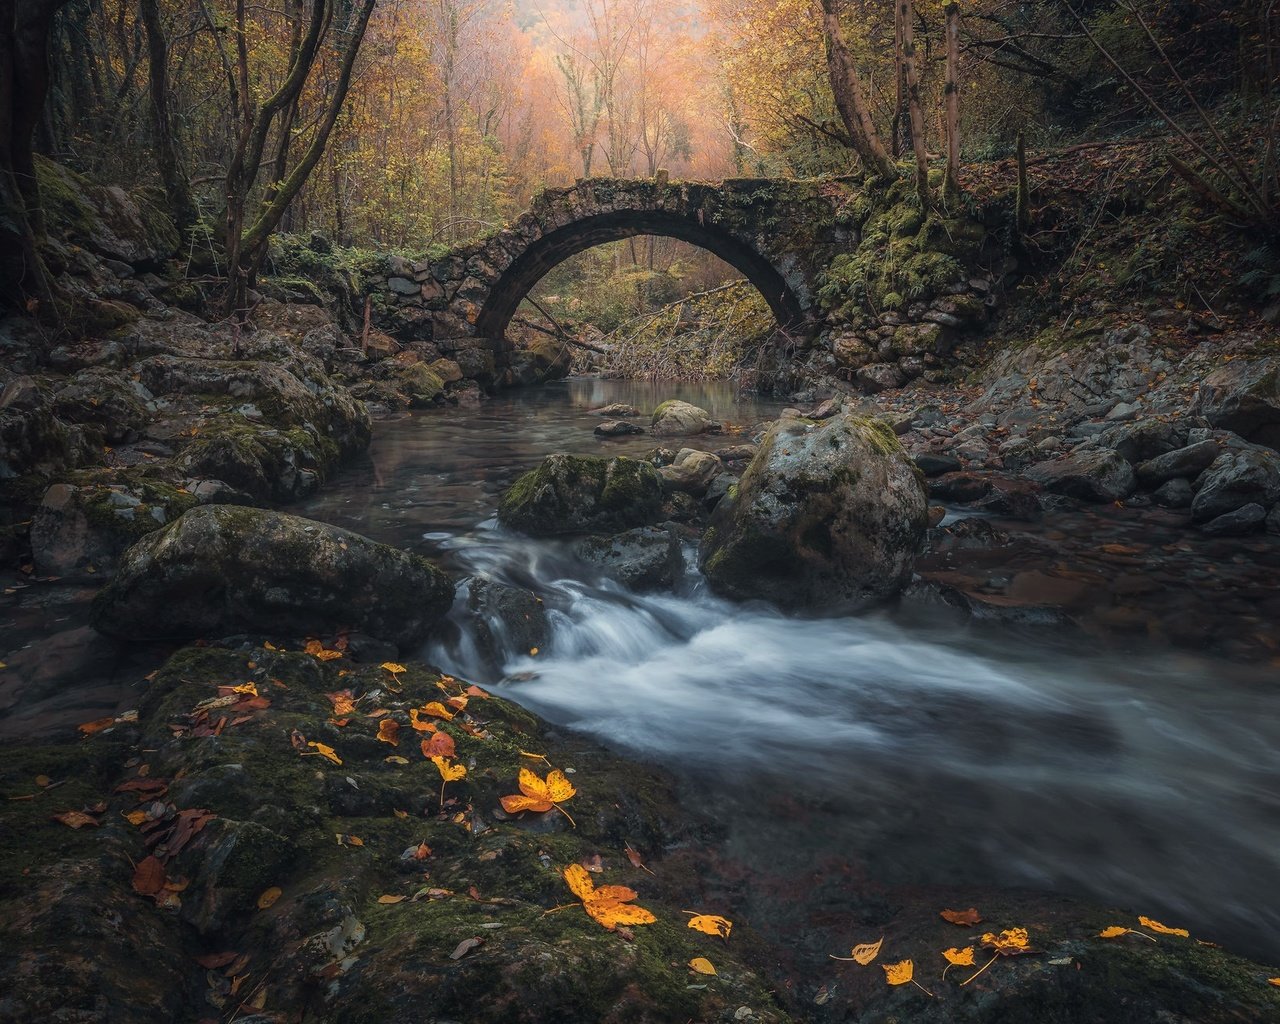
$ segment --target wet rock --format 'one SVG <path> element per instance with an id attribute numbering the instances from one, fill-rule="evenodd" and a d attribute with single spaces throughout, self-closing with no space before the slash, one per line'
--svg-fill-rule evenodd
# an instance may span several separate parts
<path id="1" fill-rule="evenodd" d="M 692 449 L 681 449 L 671 465 L 660 468 L 658 472 L 662 480 L 663 491 L 668 493 L 680 491 L 699 497 L 703 495 L 712 481 L 722 472 L 723 468 L 720 458 L 708 452 Z"/>
<path id="2" fill-rule="evenodd" d="M 662 489 L 657 470 L 648 462 L 622 457 L 610 459 L 562 454 L 555 454 L 545 459 L 541 465 L 518 479 L 503 497 L 498 509 L 498 520 L 507 528 L 534 536 L 557 536 L 598 532 L 614 532 L 656 522 L 662 506 Z"/>
<path id="3" fill-rule="evenodd" d="M 460 366 L 456 361 L 446 358 L 439 358 L 429 363 L 428 367 L 445 385 L 456 383 L 464 379 L 464 375 Z"/>
<path id="4" fill-rule="evenodd" d="M 574 551 L 578 558 L 597 569 L 603 575 L 637 592 L 671 588 L 684 571 L 684 559 L 680 544 L 674 530 L 657 527 L 641 527 L 609 537 L 590 537 L 576 545 Z"/>
<path id="5" fill-rule="evenodd" d="M 503 584 L 484 577 L 473 577 L 467 584 L 466 607 L 472 618 L 472 637 L 482 657 L 499 670 L 512 654 L 527 654 L 535 650 L 546 651 L 550 638 L 550 626 L 545 607 L 541 599 L 531 591 Z"/>
<path id="6" fill-rule="evenodd" d="M 984 497 L 991 491 L 992 483 L 989 476 L 972 472 L 952 472 L 930 479 L 927 486 L 930 497 L 940 500 L 965 503 L 975 501 Z"/>
<path id="7" fill-rule="evenodd" d="M 1259 445 L 1245 449 L 1224 451 L 1196 481 L 1196 495 L 1192 503 L 1192 519 L 1197 522 L 1206 522 L 1251 503 L 1257 503 L 1268 509 L 1280 500 L 1280 454 Z"/>
<path id="8" fill-rule="evenodd" d="M 593 431 L 596 436 L 613 437 L 643 434 L 644 430 L 638 425 L 622 420 L 609 420 L 596 425 Z"/>
<path id="9" fill-rule="evenodd" d="M 1175 478 L 1194 478 L 1210 466 L 1222 451 L 1215 440 L 1204 440 L 1161 454 L 1137 465 L 1137 476 L 1142 485 L 1149 488 L 1156 487 Z"/>
<path id="10" fill-rule="evenodd" d="M 249 496 L 256 502 L 289 502 L 313 493 L 339 462 L 339 452 L 311 431 L 304 429 L 284 430 L 234 417 L 224 417 L 208 427 L 186 446 L 175 459 L 173 465 L 181 476 L 217 480 Z"/>
<path id="11" fill-rule="evenodd" d="M 612 419 L 637 417 L 641 415 L 640 411 L 633 406 L 623 403 L 613 403 L 589 411 L 593 414 Z"/>
<path id="12" fill-rule="evenodd" d="M 1213 536 L 1238 536 L 1261 531 L 1264 527 L 1268 512 L 1260 504 L 1250 503 L 1202 524 L 1199 528 L 1201 532 Z"/>
<path id="13" fill-rule="evenodd" d="M 710 414 L 704 409 L 679 400 L 669 400 L 660 404 L 652 414 L 651 432 L 658 436 L 685 436 L 719 431 L 720 424 L 710 419 Z"/>
<path id="14" fill-rule="evenodd" d="M 734 598 L 763 598 L 789 608 L 805 607 L 834 613 L 862 607 L 897 593 L 907 582 L 927 521 L 927 500 L 923 480 L 886 423 L 845 413 L 815 426 L 804 421 L 781 421 L 771 428 L 735 492 L 718 504 L 700 550 L 700 566 L 715 591 Z"/>
<path id="15" fill-rule="evenodd" d="M 406 394 L 410 406 L 414 408 L 430 407 L 443 397 L 445 381 L 424 363 L 419 362 L 408 365 L 398 366 L 394 373 L 395 386 Z"/>
<path id="16" fill-rule="evenodd" d="M 1105 503 L 1123 499 L 1134 492 L 1137 482 L 1132 466 L 1116 452 L 1104 448 L 1084 447 L 1058 459 L 1033 465 L 1026 473 L 1029 478 L 1042 484 L 1047 490 L 1085 501 Z"/>
<path id="17" fill-rule="evenodd" d="M 122 373 L 103 367 L 92 367 L 77 372 L 54 395 L 54 411 L 64 421 L 93 427 L 106 443 L 113 445 L 135 440 L 151 418 L 146 405 L 153 397 L 141 383 L 128 380 Z"/>
<path id="18" fill-rule="evenodd" d="M 1126 461 L 1136 464 L 1160 456 L 1186 445 L 1187 428 L 1165 420 L 1151 418 L 1133 422 L 1126 422 L 1106 428 L 1097 435 L 1097 442 L 1104 447 L 1115 449 Z M 1114 418 L 1108 413 L 1108 419 Z"/>
<path id="19" fill-rule="evenodd" d="M 741 444 L 715 450 L 715 454 L 723 462 L 732 462 L 749 461 L 758 452 L 758 446 L 753 444 Z"/>
<path id="20" fill-rule="evenodd" d="M 508 357 L 510 383 L 520 386 L 529 386 L 568 377 L 572 367 L 573 353 L 569 345 L 549 338 L 539 338 L 510 353 Z"/>
<path id="21" fill-rule="evenodd" d="M 1267 517 L 1265 525 L 1268 532 L 1272 534 L 1280 534 L 1280 504 L 1277 504 L 1270 512 Z"/>
<path id="22" fill-rule="evenodd" d="M 1280 448 L 1280 358 L 1272 357 L 1264 360 L 1236 360 L 1214 369 L 1201 382 L 1195 410 L 1213 426 L 1232 431 L 1249 440 L 1275 448 Z"/>
<path id="23" fill-rule="evenodd" d="M 959 459 L 949 454 L 930 452 L 924 452 L 914 456 L 914 460 L 917 466 L 926 477 L 936 477 L 944 474 L 958 471 L 962 468 Z"/>
<path id="24" fill-rule="evenodd" d="M 94 602 L 92 623 L 100 632 L 125 639 L 183 639 L 245 631 L 277 635 L 299 635 L 350 628 L 405 646 L 421 642 L 447 612 L 453 600 L 453 586 L 446 575 L 425 559 L 337 528 L 288 515 L 240 506 L 219 505 L 194 508 L 169 526 L 142 539 L 123 555 L 116 578 Z"/>
<path id="25" fill-rule="evenodd" d="M 1153 493 L 1153 497 L 1156 503 L 1165 507 L 1175 509 L 1189 508 L 1194 498 L 1194 490 L 1189 480 L 1179 477 L 1167 481 L 1159 486 Z"/>

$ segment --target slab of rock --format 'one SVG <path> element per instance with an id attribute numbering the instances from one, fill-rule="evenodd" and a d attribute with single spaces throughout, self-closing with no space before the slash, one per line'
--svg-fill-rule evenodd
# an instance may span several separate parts
<path id="1" fill-rule="evenodd" d="M 115 445 L 135 440 L 151 418 L 145 403 L 154 397 L 141 383 L 127 379 L 122 373 L 103 367 L 90 367 L 77 372 L 54 394 L 54 408 L 59 418 L 66 422 L 93 427 L 107 444 Z"/>
<path id="2" fill-rule="evenodd" d="M 899 388 L 906 382 L 906 377 L 900 368 L 894 363 L 883 362 L 870 364 L 859 368 L 854 375 L 854 381 L 865 393 L 876 393 L 881 391 Z"/>
<path id="3" fill-rule="evenodd" d="M 1258 361 L 1237 360 L 1219 367 L 1208 374 L 1201 383 L 1195 410 L 1214 426 L 1232 431 L 1249 440 L 1280 450 L 1280 358 L 1272 357 Z"/>
<path id="4" fill-rule="evenodd" d="M 1028 469 L 1026 475 L 1044 486 L 1047 490 L 1086 501 L 1108 503 L 1128 497 L 1136 489 L 1137 479 L 1132 466 L 1114 450 L 1097 447 L 1085 447 L 1058 459 L 1036 464 Z"/>
<path id="5" fill-rule="evenodd" d="M 1187 440 L 1187 427 L 1163 420 L 1150 418 L 1134 422 L 1125 422 L 1108 427 L 1097 435 L 1099 445 L 1116 450 L 1125 460 L 1135 464 L 1155 458 L 1185 445 Z M 1115 419 L 1109 413 L 1107 419 Z"/>
<path id="6" fill-rule="evenodd" d="M 178 640 L 243 632 L 277 635 L 303 635 L 354 629 L 405 647 L 421 642 L 450 609 L 455 587 L 443 572 L 423 558 L 342 529 L 284 514 L 240 506 L 216 505 L 193 509 L 162 530 L 149 534 L 123 554 L 115 580 L 95 598 L 91 623 L 102 633 L 128 640 Z"/>
<path id="7" fill-rule="evenodd" d="M 1210 466 L 1223 450 L 1215 440 L 1205 440 L 1164 453 L 1139 464 L 1136 471 L 1139 481 L 1146 487 L 1153 488 L 1176 478 L 1194 478 Z"/>
<path id="8" fill-rule="evenodd" d="M 915 556 L 927 525 L 928 505 L 923 479 L 887 423 L 844 413 L 818 424 L 783 419 L 771 428 L 735 491 L 718 504 L 700 550 L 700 565 L 714 591 L 736 599 L 763 598 L 784 607 L 812 609 L 834 614 L 862 608 L 898 593 L 909 581 Z"/>
<path id="9" fill-rule="evenodd" d="M 1189 508 L 1194 498 L 1194 490 L 1189 480 L 1180 477 L 1166 481 L 1153 491 L 1153 497 L 1157 504 L 1170 508 L 1176 509 Z"/>
<path id="10" fill-rule="evenodd" d="M 589 411 L 593 414 L 612 419 L 637 417 L 641 415 L 640 411 L 635 407 L 625 403 L 612 403 Z"/>
<path id="11" fill-rule="evenodd" d="M 1196 482 L 1196 495 L 1192 503 L 1192 519 L 1197 522 L 1205 522 L 1254 502 L 1268 508 L 1280 502 L 1280 454 L 1259 445 L 1247 448 L 1222 452 Z"/>
<path id="12" fill-rule="evenodd" d="M 671 465 L 658 469 L 664 491 L 669 493 L 679 491 L 698 497 L 703 495 L 712 481 L 723 471 L 723 465 L 717 456 L 708 452 L 692 449 L 681 449 Z"/>
<path id="13" fill-rule="evenodd" d="M 662 487 L 657 470 L 648 462 L 622 457 L 610 459 L 557 453 L 545 459 L 540 466 L 519 478 L 505 494 L 498 508 L 498 519 L 505 527 L 533 536 L 559 536 L 590 533 L 611 533 L 656 522 L 661 515 Z"/>
<path id="14" fill-rule="evenodd" d="M 1232 511 L 1223 514 L 1201 525 L 1201 532 L 1213 536 L 1238 536 L 1261 531 L 1267 518 L 1267 512 L 1260 504 L 1250 503 Z"/>
<path id="15" fill-rule="evenodd" d="M 959 471 L 962 467 L 959 459 L 951 455 L 942 453 L 924 452 L 913 457 L 917 466 L 926 477 L 936 477 L 947 473 Z"/>
<path id="16" fill-rule="evenodd" d="M 593 433 L 598 436 L 607 437 L 626 436 L 630 435 L 643 434 L 644 430 L 638 425 L 622 420 L 608 420 L 599 424 L 594 428 Z"/>
<path id="17" fill-rule="evenodd" d="M 671 588 L 684 570 L 684 558 L 678 538 L 673 530 L 656 527 L 641 527 L 609 537 L 590 537 L 573 548 L 578 558 L 597 569 L 605 576 L 635 591 L 646 591 Z"/>
<path id="18" fill-rule="evenodd" d="M 686 436 L 718 431 L 721 425 L 711 419 L 709 412 L 689 403 L 677 400 L 669 400 L 660 404 L 653 412 L 650 429 L 653 434 L 660 436 Z"/>

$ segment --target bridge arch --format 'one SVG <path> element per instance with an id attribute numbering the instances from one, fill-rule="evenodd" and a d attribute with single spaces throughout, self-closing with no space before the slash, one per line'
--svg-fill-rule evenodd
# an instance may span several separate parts
<path id="1" fill-rule="evenodd" d="M 476 333 L 491 339 L 501 338 L 522 300 L 549 271 L 574 255 L 599 245 L 640 235 L 670 236 L 709 251 L 739 271 L 763 295 L 780 327 L 791 333 L 806 333 L 812 320 L 805 303 L 777 267 L 753 246 L 723 228 L 679 211 L 623 208 L 588 215 L 540 235 L 497 274 L 475 319 Z"/>
<path id="2" fill-rule="evenodd" d="M 588 178 L 566 188 L 547 189 L 533 198 L 528 211 L 490 236 L 416 262 L 391 257 L 385 279 L 382 321 L 400 340 L 431 340 L 445 354 L 486 347 L 500 369 L 510 349 L 503 334 L 521 300 L 550 269 L 577 253 L 603 243 L 645 234 L 673 237 L 708 250 L 738 270 L 763 294 L 780 325 L 793 335 L 812 336 L 822 327 L 822 313 L 817 297 L 820 275 L 835 253 L 851 251 L 857 245 L 857 228 L 839 211 L 850 186 L 829 180 L 731 179 L 720 182 L 672 182 L 662 179 Z"/>

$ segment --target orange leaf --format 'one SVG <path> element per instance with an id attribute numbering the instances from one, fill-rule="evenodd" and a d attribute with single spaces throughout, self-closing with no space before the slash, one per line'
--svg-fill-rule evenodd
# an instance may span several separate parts
<path id="1" fill-rule="evenodd" d="M 907 959 L 894 964 L 885 964 L 881 965 L 886 974 L 887 983 L 894 986 L 913 982 L 913 960 Z"/>
<path id="2" fill-rule="evenodd" d="M 982 918 L 976 908 L 970 908 L 966 910 L 960 911 L 945 909 L 940 912 L 940 916 L 948 922 L 961 926 L 972 926 L 982 922 Z"/>
<path id="3" fill-rule="evenodd" d="M 1130 932 L 1129 928 L 1118 926 L 1109 926 L 1099 933 L 1099 937 L 1109 939 L 1119 937 Z"/>
<path id="4" fill-rule="evenodd" d="M 688 964 L 689 968 L 697 973 L 705 975 L 716 975 L 716 969 L 708 959 L 701 957 L 697 957 L 690 960 Z"/>
<path id="5" fill-rule="evenodd" d="M 638 896 L 632 889 L 622 886 L 595 886 L 587 870 L 577 863 L 564 868 L 563 875 L 572 892 L 581 900 L 588 915 L 610 931 L 621 925 L 633 926 L 653 923 L 657 918 L 649 911 L 630 902 Z"/>
<path id="6" fill-rule="evenodd" d="M 407 897 L 403 895 L 388 895 L 379 896 L 377 901 L 378 903 L 387 905 L 400 903 L 406 899 Z"/>
<path id="7" fill-rule="evenodd" d="M 561 770 L 553 770 L 544 780 L 528 769 L 523 767 L 519 769 L 518 784 L 523 796 L 505 796 L 501 798 L 502 807 L 509 813 L 518 813 L 525 810 L 540 812 L 549 811 L 553 805 L 571 798 L 576 794 L 576 790 Z"/>
<path id="8" fill-rule="evenodd" d="M 267 889 L 261 893 L 256 902 L 259 909 L 268 909 L 282 896 L 282 889 L 274 886 Z"/>
<path id="9" fill-rule="evenodd" d="M 84 723 L 78 726 L 79 731 L 86 735 L 91 735 L 107 728 L 115 724 L 115 720 L 114 716 L 109 716 Z"/>
<path id="10" fill-rule="evenodd" d="M 78 829 L 85 826 L 92 826 L 96 827 L 100 824 L 98 820 L 90 815 L 80 811 L 69 810 L 52 815 L 52 819 L 74 829 Z"/>
<path id="11" fill-rule="evenodd" d="M 687 923 L 687 927 L 710 935 L 717 935 L 728 939 L 733 923 L 722 916 L 698 914 L 686 910 L 684 913 L 691 915 L 691 920 Z"/>
<path id="12" fill-rule="evenodd" d="M 399 673 L 403 673 L 407 671 L 406 666 L 393 662 L 386 662 L 381 664 L 381 668 L 394 675 Z"/>
<path id="13" fill-rule="evenodd" d="M 456 756 L 456 749 L 454 740 L 449 734 L 442 732 L 435 732 L 428 740 L 424 739 L 421 743 L 421 749 L 424 756 L 429 759 L 438 756 L 452 758 Z"/>
<path id="14" fill-rule="evenodd" d="M 419 710 L 423 714 L 429 715 L 447 720 L 451 720 L 455 715 L 439 702 L 434 701 L 426 704 Z"/>
<path id="15" fill-rule="evenodd" d="M 398 735 L 400 728 L 399 724 L 394 720 L 390 718 L 385 718 L 380 721 L 377 737 L 379 741 L 398 747 Z"/>
<path id="16" fill-rule="evenodd" d="M 852 948 L 850 958 L 829 956 L 833 959 L 842 960 L 851 960 L 865 966 L 874 961 L 880 950 L 883 940 L 883 935 L 880 940 L 874 943 L 856 945 Z"/>
<path id="17" fill-rule="evenodd" d="M 1153 931 L 1163 934 L 1184 937 L 1189 937 L 1189 932 L 1185 929 L 1170 927 L 1152 919 L 1141 915 L 1138 919 L 1141 925 Z"/>
<path id="18" fill-rule="evenodd" d="M 322 743 L 312 741 L 307 744 L 310 747 L 314 748 L 314 753 L 325 758 L 336 765 L 341 766 L 343 762 L 332 747 Z M 308 756 L 306 752 L 302 756 Z"/>

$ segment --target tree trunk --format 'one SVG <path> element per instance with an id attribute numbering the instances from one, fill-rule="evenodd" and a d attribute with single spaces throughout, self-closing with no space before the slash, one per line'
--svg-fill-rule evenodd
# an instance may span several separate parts
<path id="1" fill-rule="evenodd" d="M 0 300 L 12 307 L 55 319 L 60 316 L 58 289 L 47 272 L 39 251 L 45 228 L 34 162 L 33 143 L 49 85 L 48 40 L 54 14 L 68 0 L 0 0 Z"/>
<path id="2" fill-rule="evenodd" d="M 901 6 L 895 1 L 894 6 L 895 29 L 895 103 L 891 134 L 891 148 L 894 159 L 899 159 L 905 150 L 911 147 L 911 137 L 910 126 L 906 111 L 906 97 L 905 62 L 903 57 Z"/>
<path id="3" fill-rule="evenodd" d="M 196 213 L 177 140 L 174 135 L 169 111 L 168 46 L 161 21 L 158 0 L 140 0 L 140 13 L 145 28 L 149 52 L 149 81 L 157 162 L 168 200 L 170 210 L 183 237 L 187 237 L 196 220 Z"/>
<path id="4" fill-rule="evenodd" d="M 947 158 L 944 197 L 948 204 L 956 204 L 960 195 L 959 172 L 960 162 L 959 107 L 959 7 L 953 2 L 946 7 L 946 61 L 947 77 L 945 89 Z"/>
<path id="5" fill-rule="evenodd" d="M 900 16 L 902 23 L 904 68 L 907 85 L 913 149 L 915 154 L 917 191 L 922 209 L 928 209 L 930 205 L 924 123 L 920 98 L 919 81 L 914 40 L 914 14 L 912 0 L 900 0 Z"/>
<path id="6" fill-rule="evenodd" d="M 1016 141 L 1017 185 L 1016 194 L 1016 225 L 1019 236 L 1025 236 L 1030 229 L 1030 204 L 1025 145 L 1025 133 L 1019 130 Z"/>
<path id="7" fill-rule="evenodd" d="M 823 28 L 829 77 L 836 105 L 854 148 L 871 171 L 881 177 L 892 177 L 895 173 L 894 165 L 878 134 L 866 95 L 840 28 L 836 0 L 822 0 Z"/>

